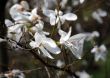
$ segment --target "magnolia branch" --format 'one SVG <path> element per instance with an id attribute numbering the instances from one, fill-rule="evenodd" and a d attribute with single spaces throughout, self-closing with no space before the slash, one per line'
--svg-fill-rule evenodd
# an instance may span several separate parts
<path id="1" fill-rule="evenodd" d="M 13 40 L 12 41 L 16 42 L 17 45 L 21 47 L 23 48 L 21 49 L 27 50 L 33 55 L 35 59 L 40 61 L 40 63 L 49 68 L 52 68 L 56 70 L 63 71 L 64 71 L 70 75 L 75 77 L 76 78 L 80 78 L 74 73 L 76 72 L 73 72 L 65 66 L 65 67 L 60 68 L 60 67 L 50 64 L 46 62 L 37 54 L 35 49 L 32 49 L 29 47 L 24 46 L 18 42 L 17 42 Z M 8 38 L 7 38 L 8 40 L 10 39 Z"/>

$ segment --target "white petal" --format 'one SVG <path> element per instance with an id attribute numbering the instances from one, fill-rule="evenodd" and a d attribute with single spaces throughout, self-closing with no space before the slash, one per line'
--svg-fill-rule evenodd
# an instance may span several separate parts
<path id="1" fill-rule="evenodd" d="M 76 35 L 75 35 L 69 38 L 65 44 L 71 51 L 75 56 L 76 58 L 81 59 L 83 50 L 83 46 L 85 38 L 86 38 L 85 34 L 78 34 Z"/>
<path id="2" fill-rule="evenodd" d="M 43 12 L 44 15 L 48 17 L 51 17 L 52 15 L 55 16 L 56 15 L 54 11 L 52 10 L 50 10 L 44 9 Z"/>
<path id="3" fill-rule="evenodd" d="M 34 8 L 31 12 L 33 15 L 38 16 L 37 13 L 38 8 Z"/>
<path id="4" fill-rule="evenodd" d="M 21 32 L 21 27 L 22 29 L 23 24 L 16 24 L 16 25 L 9 27 L 8 28 L 8 32 L 13 32 L 17 33 Z"/>
<path id="5" fill-rule="evenodd" d="M 50 18 L 50 23 L 51 25 L 55 25 L 56 23 L 56 16 L 55 18 L 54 16 Z"/>
<path id="6" fill-rule="evenodd" d="M 21 1 L 21 3 L 20 3 L 23 7 L 25 10 L 29 10 L 29 5 L 27 1 Z"/>
<path id="7" fill-rule="evenodd" d="M 54 59 L 48 52 L 43 46 L 41 46 L 39 47 L 41 51 L 42 51 L 44 55 L 52 59 Z"/>
<path id="8" fill-rule="evenodd" d="M 60 29 L 59 30 L 58 32 L 61 37 L 64 37 L 68 34 L 66 32 Z"/>
<path id="9" fill-rule="evenodd" d="M 91 35 L 93 36 L 91 37 L 99 37 L 100 35 L 98 31 L 93 31 Z"/>
<path id="10" fill-rule="evenodd" d="M 99 15 L 99 16 L 103 17 L 107 16 L 107 12 L 101 9 L 98 9 L 97 11 Z"/>
<path id="11" fill-rule="evenodd" d="M 49 35 L 51 33 L 47 32 L 43 31 L 43 32 L 45 35 Z"/>
<path id="12" fill-rule="evenodd" d="M 16 41 L 19 42 L 21 38 L 23 33 L 21 32 L 14 35 L 16 35 L 15 38 L 16 36 Z"/>
<path id="13" fill-rule="evenodd" d="M 85 0 L 79 0 L 80 2 L 80 4 L 84 3 Z"/>
<path id="14" fill-rule="evenodd" d="M 91 50 L 91 54 L 92 53 L 98 52 L 98 46 L 93 46 L 95 47 Z"/>
<path id="15" fill-rule="evenodd" d="M 92 16 L 95 20 L 101 24 L 103 23 L 103 20 L 102 19 L 97 12 L 93 12 L 92 15 Z"/>
<path id="16" fill-rule="evenodd" d="M 28 44 L 33 48 L 36 48 L 40 46 L 34 41 L 32 41 Z"/>
<path id="17" fill-rule="evenodd" d="M 76 73 L 79 77 L 80 78 L 91 78 L 91 77 L 87 72 L 83 71 L 81 72 L 76 72 Z"/>
<path id="18" fill-rule="evenodd" d="M 77 15 L 72 13 L 66 13 L 68 14 L 64 14 L 63 17 L 64 18 L 69 21 L 73 21 L 77 20 Z"/>
<path id="19" fill-rule="evenodd" d="M 37 31 L 34 36 L 36 44 L 39 45 L 41 44 L 42 40 L 43 36 L 42 38 L 42 34 L 41 36 Z"/>
<path id="20" fill-rule="evenodd" d="M 59 34 L 62 34 L 60 40 L 60 42 L 61 44 L 68 40 L 71 35 L 71 30 L 72 30 L 70 26 L 69 31 L 67 34 L 63 31 L 61 30 L 59 30 Z"/>
<path id="21" fill-rule="evenodd" d="M 44 22 L 43 22 L 39 20 L 38 23 L 38 24 L 34 25 L 39 29 L 37 30 L 42 30 L 44 27 Z"/>
<path id="22" fill-rule="evenodd" d="M 8 19 L 5 19 L 5 24 L 7 27 L 15 25 L 14 24 L 14 23 Z"/>
<path id="23" fill-rule="evenodd" d="M 51 38 L 47 38 L 43 41 L 42 45 L 43 44 L 46 49 L 50 52 L 54 54 L 59 54 L 61 52 L 60 49 L 56 44 Z"/>
<path id="24" fill-rule="evenodd" d="M 102 52 L 106 52 L 107 50 L 105 45 L 104 44 L 99 47 Z"/>

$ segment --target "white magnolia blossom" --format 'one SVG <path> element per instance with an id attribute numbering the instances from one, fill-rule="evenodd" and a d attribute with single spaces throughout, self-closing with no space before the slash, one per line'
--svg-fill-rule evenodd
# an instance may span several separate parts
<path id="1" fill-rule="evenodd" d="M 76 73 L 79 77 L 80 78 L 91 78 L 91 77 L 87 72 L 83 71 L 81 72 L 76 72 Z"/>
<path id="2" fill-rule="evenodd" d="M 13 18 L 15 22 L 20 23 L 28 23 L 26 22 L 30 23 L 29 22 L 35 23 L 37 19 L 41 19 L 41 18 L 37 13 L 37 8 L 35 8 L 30 12 L 27 11 L 27 7 L 23 6 L 23 2 L 21 6 L 21 4 L 17 4 L 13 5 L 10 9 L 10 14 L 12 18 Z"/>
<path id="3" fill-rule="evenodd" d="M 35 40 L 36 41 L 31 41 L 30 44 L 31 47 L 34 48 L 39 48 L 40 52 L 41 50 L 45 57 L 46 56 L 50 58 L 53 59 L 53 57 L 48 53 L 51 52 L 53 54 L 59 54 L 61 52 L 60 49 L 56 44 L 53 39 L 46 37 L 46 35 L 50 34 L 48 33 L 43 31 L 42 28 L 43 30 L 43 25 L 40 25 L 43 23 L 39 24 L 36 25 L 37 29 L 37 30 L 34 36 Z"/>
<path id="4" fill-rule="evenodd" d="M 86 38 L 87 37 L 86 34 L 81 33 L 73 36 L 71 37 L 70 38 L 71 34 L 71 26 L 68 33 L 67 33 L 60 29 L 59 28 L 59 33 L 61 36 L 60 40 L 60 44 L 63 44 L 68 47 L 75 56 L 76 58 L 81 59 L 83 48 L 84 41 Z"/>
<path id="5" fill-rule="evenodd" d="M 4 74 L 6 76 L 4 77 L 11 78 L 9 77 L 14 78 L 25 78 L 25 76 L 22 71 L 21 71 L 17 69 L 14 69 L 8 73 Z"/>
<path id="6" fill-rule="evenodd" d="M 16 25 L 8 27 L 8 30 L 7 37 L 16 41 L 19 42 L 20 39 L 22 35 L 23 34 L 22 29 L 24 25 L 22 24 L 16 24 Z"/>
<path id="7" fill-rule="evenodd" d="M 106 46 L 103 44 L 99 47 L 97 45 L 95 46 L 94 47 L 91 51 L 91 53 L 94 53 L 95 59 L 96 62 L 100 60 L 100 59 L 104 61 L 105 61 L 107 52 Z"/>
<path id="8" fill-rule="evenodd" d="M 50 23 L 51 25 L 55 25 L 55 24 L 59 23 L 63 24 L 65 21 L 65 20 L 69 21 L 73 21 L 77 20 L 77 15 L 76 15 L 72 13 L 69 13 L 63 14 L 63 12 L 61 11 L 54 10 L 56 11 L 52 10 L 44 9 L 43 11 L 44 15 L 45 15 L 50 18 Z"/>
<path id="9" fill-rule="evenodd" d="M 101 9 L 98 9 L 92 13 L 92 15 L 93 19 L 94 19 L 101 24 L 103 23 L 103 21 L 102 17 L 103 17 L 107 16 L 107 12 Z"/>
<path id="10" fill-rule="evenodd" d="M 19 4 L 16 4 L 14 5 L 10 8 L 10 14 L 13 19 L 17 22 L 26 22 L 30 20 L 28 18 L 29 16 L 24 14 L 29 13 L 23 10 L 23 6 Z M 30 15 L 30 13 L 28 14 Z"/>

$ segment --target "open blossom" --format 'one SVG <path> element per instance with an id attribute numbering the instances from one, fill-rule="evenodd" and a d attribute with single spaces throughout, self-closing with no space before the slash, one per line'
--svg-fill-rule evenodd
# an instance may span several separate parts
<path id="1" fill-rule="evenodd" d="M 8 27 L 8 33 L 7 34 L 8 38 L 12 39 L 18 42 L 19 42 L 20 39 L 23 33 L 22 30 L 23 24 L 18 24 Z"/>
<path id="2" fill-rule="evenodd" d="M 59 33 L 61 36 L 60 40 L 60 44 L 62 44 L 69 48 L 72 53 L 74 54 L 76 58 L 81 59 L 83 49 L 83 45 L 84 41 L 86 38 L 87 37 L 86 34 L 80 33 L 82 34 L 73 35 L 75 36 L 70 37 L 71 35 L 71 26 L 68 33 L 67 33 L 60 29 L 59 28 Z"/>
<path id="3" fill-rule="evenodd" d="M 97 45 L 95 46 L 94 47 L 91 51 L 91 53 L 94 53 L 95 59 L 96 62 L 100 60 L 100 59 L 104 61 L 105 61 L 107 52 L 106 46 L 105 45 L 101 45 L 99 48 Z"/>
<path id="4" fill-rule="evenodd" d="M 55 11 L 53 10 L 44 9 L 43 11 L 44 15 L 45 15 L 50 18 L 50 24 L 53 25 L 54 25 L 61 22 L 62 25 L 65 21 L 65 20 L 69 21 L 73 21 L 77 20 L 77 15 L 73 14 L 74 13 L 69 13 L 63 14 L 63 12 L 61 11 L 59 11 L 55 9 Z"/>
<path id="5" fill-rule="evenodd" d="M 56 44 L 53 39 L 47 37 L 45 36 L 49 34 L 48 33 L 43 31 L 42 28 L 43 30 L 43 25 L 38 24 L 36 25 L 37 29 L 37 30 L 34 36 L 35 41 L 31 41 L 30 44 L 31 47 L 34 48 L 39 48 L 39 52 L 40 50 L 44 55 L 45 56 L 49 57 L 49 58 L 53 59 L 53 58 L 49 53 L 49 52 L 53 54 L 59 54 L 60 53 L 60 49 Z"/>
<path id="6" fill-rule="evenodd" d="M 21 4 L 17 4 L 13 5 L 10 9 L 10 14 L 14 21 L 18 23 L 28 23 L 26 22 L 30 23 L 29 22 L 35 23 L 37 19 L 41 19 L 41 18 L 37 13 L 37 8 L 34 8 L 31 12 L 27 11 L 28 7 L 27 5 L 23 5 L 24 2 L 21 2 Z M 26 3 L 25 2 L 25 4 L 26 4 Z"/>
<path id="7" fill-rule="evenodd" d="M 28 24 L 19 23 L 15 24 L 11 21 L 7 19 L 6 18 L 5 23 L 8 29 L 7 37 L 16 41 L 19 42 L 23 34 L 23 33 L 28 31 L 28 25 L 27 27 Z"/>

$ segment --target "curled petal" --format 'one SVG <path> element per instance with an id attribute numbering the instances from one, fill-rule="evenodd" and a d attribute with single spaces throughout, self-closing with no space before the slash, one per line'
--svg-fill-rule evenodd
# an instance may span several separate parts
<path id="1" fill-rule="evenodd" d="M 69 21 L 73 21 L 77 20 L 77 15 L 72 13 L 66 13 L 68 14 L 64 14 L 63 17 L 64 18 Z"/>
<path id="2" fill-rule="evenodd" d="M 61 30 L 59 30 L 59 34 L 61 35 L 60 42 L 61 44 L 68 40 L 70 38 L 71 32 L 71 26 L 68 33 L 67 33 Z"/>

